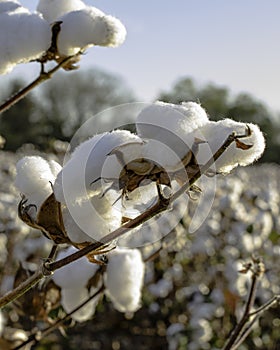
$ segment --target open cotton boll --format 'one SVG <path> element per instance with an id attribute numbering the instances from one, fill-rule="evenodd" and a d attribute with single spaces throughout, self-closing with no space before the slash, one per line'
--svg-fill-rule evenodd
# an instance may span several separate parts
<path id="1" fill-rule="evenodd" d="M 178 136 L 184 135 L 208 123 L 209 120 L 205 111 L 200 105 L 194 102 L 184 102 L 179 105 L 158 101 L 143 109 L 139 114 L 136 121 L 137 133 L 140 137 L 160 140 L 160 136 L 162 131 L 160 128 L 168 130 Z"/>
<path id="2" fill-rule="evenodd" d="M 27 197 L 28 203 L 35 204 L 39 209 L 41 205 L 52 192 L 52 188 L 51 184 L 53 184 L 55 180 L 57 173 L 61 168 L 59 164 L 54 161 L 49 162 L 41 157 L 37 156 L 26 156 L 17 162 L 16 169 L 17 175 L 16 173 L 15 185 L 19 190 L 23 194 Z"/>
<path id="3" fill-rule="evenodd" d="M 75 242 L 81 242 L 80 237 L 84 237 L 83 233 L 87 235 L 92 239 L 99 240 L 113 230 L 120 226 L 122 214 L 121 210 L 112 205 L 116 199 L 116 194 L 110 191 L 103 196 L 102 195 L 110 185 L 110 179 L 118 179 L 122 166 L 117 159 L 115 155 L 108 154 L 117 147 L 128 142 L 142 143 L 142 140 L 128 131 L 117 130 L 110 133 L 106 133 L 97 135 L 81 144 L 73 153 L 69 160 L 58 175 L 54 185 L 54 192 L 57 200 L 62 203 L 67 207 L 67 211 L 62 211 L 65 227 L 71 240 Z"/>
<path id="4" fill-rule="evenodd" d="M 31 14 L 25 9 L 20 7 L 13 12 L 4 12 L 0 13 L 0 45 L 1 49 L 0 64 L 0 74 L 5 74 L 11 71 L 16 64 L 25 63 L 40 58 L 45 51 L 49 48 L 51 41 L 51 33 L 49 25 L 43 18 L 36 14 Z"/>
<path id="5" fill-rule="evenodd" d="M 94 45 L 114 47 L 119 46 L 125 40 L 126 34 L 126 30 L 122 23 L 117 19 L 111 16 L 107 16 L 99 10 L 93 7 L 87 7 L 78 11 L 74 11 L 67 13 L 58 19 L 58 20 L 62 21 L 60 33 L 59 32 L 57 43 L 58 50 L 61 55 L 67 56 L 76 54 L 80 51 Z"/>
<path id="6" fill-rule="evenodd" d="M 263 135 L 258 126 L 254 124 L 237 122 L 230 119 L 226 119 L 216 122 L 212 122 L 201 128 L 200 132 L 204 137 L 213 154 L 218 150 L 227 138 L 233 131 L 238 135 L 245 135 L 248 126 L 251 131 L 251 135 L 240 139 L 241 142 L 247 145 L 252 145 L 252 147 L 248 149 L 239 149 L 234 141 L 230 146 L 215 163 L 216 171 L 227 173 L 239 165 L 241 166 L 245 166 L 250 164 L 257 160 L 263 154 L 265 147 L 265 140 Z M 207 152 L 204 152 L 205 149 L 202 144 L 197 158 L 200 164 L 204 164 L 209 158 L 209 147 Z"/>
<path id="7" fill-rule="evenodd" d="M 133 159 L 137 157 L 138 145 L 144 142 L 139 137 L 126 130 L 116 130 L 116 131 L 99 134 L 80 144 L 73 152 L 68 162 L 64 165 L 62 170 L 58 175 L 54 185 L 54 192 L 57 200 L 64 203 L 66 200 L 65 195 L 70 198 L 75 202 L 88 198 L 90 191 L 94 191 L 97 186 L 100 190 L 101 183 L 97 180 L 95 185 L 91 183 L 101 177 L 105 179 L 108 178 L 113 178 L 117 179 L 122 168 L 115 155 L 109 156 L 109 153 L 117 147 L 128 143 L 133 144 L 126 147 L 130 154 L 125 158 Z M 100 191 L 95 194 L 100 194 Z M 134 142 L 136 146 L 133 147 Z"/>
<path id="8" fill-rule="evenodd" d="M 85 8 L 86 6 L 83 1 L 79 0 L 40 0 L 37 6 L 37 11 L 41 13 L 43 15 L 44 19 L 51 23 L 55 22 L 56 19 L 61 16 L 71 11 L 76 11 Z"/>
<path id="9" fill-rule="evenodd" d="M 66 203 L 66 210 L 62 209 L 62 216 L 67 234 L 71 241 L 75 243 L 80 243 L 94 241 L 100 241 L 105 236 L 120 226 L 122 214 L 120 210 L 114 208 L 111 204 L 115 202 L 115 198 L 110 199 L 106 198 L 100 198 L 96 196 L 90 200 L 85 200 L 78 203 L 76 202 L 72 204 L 68 201 Z"/>
<path id="10" fill-rule="evenodd" d="M 68 289 L 61 289 L 61 304 L 66 312 L 69 313 L 73 311 L 77 307 L 88 299 L 89 297 L 88 289 L 86 287 L 82 287 L 77 284 L 74 288 Z M 83 307 L 71 315 L 74 320 L 78 322 L 84 322 L 88 320 L 93 316 L 99 298 L 95 298 L 89 302 Z"/>
<path id="11" fill-rule="evenodd" d="M 68 289 L 80 287 L 85 287 L 87 284 L 89 279 L 94 276 L 99 268 L 97 264 L 90 263 L 86 257 L 82 257 L 82 258 L 64 266 L 56 271 L 53 275 L 52 278 L 57 285 L 62 288 Z M 59 260 L 76 252 L 78 250 L 73 247 L 69 247 L 68 249 L 62 250 L 58 253 L 57 258 Z"/>
<path id="12" fill-rule="evenodd" d="M 159 101 L 143 109 L 138 116 L 136 122 L 137 132 L 140 137 L 147 139 L 157 140 L 159 142 L 175 151 L 180 158 L 186 154 L 188 150 L 192 147 L 194 140 L 191 132 L 205 125 L 209 122 L 206 112 L 200 105 L 194 102 L 185 102 L 180 105 L 178 105 Z"/>
<path id="13" fill-rule="evenodd" d="M 140 252 L 136 249 L 117 248 L 108 254 L 108 263 L 104 281 L 106 288 L 105 292 L 110 298 L 115 308 L 116 309 L 121 312 L 135 312 L 140 308 L 141 292 L 143 284 L 145 266 Z"/>
<path id="14" fill-rule="evenodd" d="M 62 206 L 62 214 L 63 222 L 67 235 L 72 242 L 76 244 L 86 242 L 93 242 L 95 241 L 93 237 L 91 237 L 82 230 L 86 227 L 81 228 L 78 223 L 85 218 L 81 215 L 71 215 L 71 214 L 66 206 Z M 95 236 L 97 231 L 99 236 L 103 236 L 110 231 L 108 225 L 104 225 L 104 221 L 98 222 L 97 223 L 96 216 L 92 216 L 91 212 L 90 219 L 86 217 L 86 224 L 85 224 L 83 220 L 83 225 L 85 225 L 88 227 L 89 233 L 91 236 Z M 78 216 L 78 221 L 72 216 Z M 93 225 L 89 228 L 90 223 Z M 75 209 L 79 210 L 80 208 Z M 72 209 L 73 212 L 73 208 Z"/>

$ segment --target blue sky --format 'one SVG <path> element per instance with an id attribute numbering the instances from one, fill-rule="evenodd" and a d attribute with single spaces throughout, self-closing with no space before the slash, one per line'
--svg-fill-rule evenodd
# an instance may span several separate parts
<path id="1" fill-rule="evenodd" d="M 151 0 L 134 1 L 128 0 L 86 0 L 85 2 L 117 17 L 126 25 L 128 33 L 126 42 L 120 48 L 96 48 L 90 49 L 82 60 L 81 69 L 86 69 L 91 66 L 97 66 L 105 70 L 121 75 L 131 87 L 141 101 L 152 101 L 160 91 L 169 89 L 178 78 L 185 76 L 193 77 L 199 84 L 210 82 L 229 87 L 235 93 L 243 91 L 251 93 L 266 103 L 270 107 L 280 111 L 280 0 L 274 0 L 171 0 L 167 1 Z M 36 2 L 31 0 L 20 1 L 24 6 L 34 9 Z M 13 75 L 23 71 L 22 67 L 18 68 Z M 35 73 L 30 68 L 28 73 L 28 77 Z"/>

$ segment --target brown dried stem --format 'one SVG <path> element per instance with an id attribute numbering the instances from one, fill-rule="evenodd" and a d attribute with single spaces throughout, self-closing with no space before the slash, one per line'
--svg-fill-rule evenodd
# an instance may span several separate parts
<path id="1" fill-rule="evenodd" d="M 248 323 L 252 315 L 251 310 L 254 304 L 257 288 L 258 282 L 264 271 L 264 266 L 260 258 L 253 258 L 253 265 L 249 264 L 247 270 L 252 272 L 251 282 L 251 286 L 250 288 L 248 297 L 243 314 L 240 320 L 235 327 L 231 333 L 228 341 L 223 349 L 224 350 L 233 350 L 237 349 L 242 342 L 243 342 L 250 332 L 252 327 L 257 318 L 256 316 L 248 325 Z"/>
<path id="2" fill-rule="evenodd" d="M 28 339 L 21 344 L 12 349 L 13 350 L 19 350 L 29 344 L 30 346 L 33 345 L 33 346 L 37 344 L 46 336 L 58 328 L 66 321 L 76 312 L 82 308 L 97 296 L 104 291 L 105 287 L 103 284 L 97 291 L 86 300 L 75 308 L 69 313 L 67 313 L 64 317 L 59 319 L 54 323 L 48 327 L 42 330 L 38 331 L 37 331 L 29 336 Z"/>
<path id="3" fill-rule="evenodd" d="M 59 69 L 64 67 L 74 60 L 76 56 L 77 57 L 81 54 L 80 51 L 77 55 L 69 56 L 64 59 L 58 64 L 53 68 L 47 72 L 44 71 L 43 66 L 44 68 L 43 63 L 41 63 L 42 67 L 40 74 L 35 80 L 11 97 L 1 105 L 0 106 L 0 114 L 6 111 L 7 110 L 23 98 L 31 91 L 45 81 L 50 79 Z"/>

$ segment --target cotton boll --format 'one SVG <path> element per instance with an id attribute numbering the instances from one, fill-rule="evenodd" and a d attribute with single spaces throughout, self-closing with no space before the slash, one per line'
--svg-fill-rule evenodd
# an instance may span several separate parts
<path id="1" fill-rule="evenodd" d="M 70 238 L 75 242 L 77 242 L 76 238 L 83 237 L 82 231 L 91 238 L 89 239 L 99 240 L 113 230 L 120 226 L 122 214 L 121 210 L 112 205 L 116 199 L 116 194 L 110 191 L 103 196 L 110 183 L 111 179 L 118 181 L 119 174 L 123 166 L 117 159 L 115 155 L 108 154 L 117 147 L 127 142 L 135 142 L 142 143 L 141 139 L 127 131 L 115 131 L 98 135 L 83 143 L 74 151 L 70 159 L 65 165 L 62 170 L 58 175 L 54 185 L 54 192 L 57 200 L 62 203 L 67 207 L 68 212 L 62 212 L 63 217 L 66 216 L 65 221 L 66 229 Z M 71 221 L 76 223 L 71 225 Z"/>
<path id="2" fill-rule="evenodd" d="M 134 312 L 138 310 L 140 306 L 141 292 L 143 284 L 144 272 L 145 266 L 142 259 L 141 254 L 137 249 L 130 249 L 118 248 L 107 255 L 108 257 L 108 263 L 105 278 L 106 293 L 110 298 L 115 308 L 116 309 L 121 312 Z"/>
<path id="3" fill-rule="evenodd" d="M 54 192 L 58 201 L 65 203 L 65 195 L 72 195 L 75 202 L 89 197 L 87 191 L 93 191 L 95 187 L 100 187 L 100 182 L 96 181 L 96 186 L 92 182 L 101 177 L 106 178 L 118 178 L 119 173 L 122 169 L 122 165 L 118 161 L 115 155 L 108 155 L 116 148 L 127 143 L 134 144 L 140 144 L 144 142 L 137 136 L 125 130 L 117 130 L 110 133 L 109 132 L 97 135 L 82 143 L 74 150 L 69 160 L 64 166 L 62 170 L 58 175 L 57 179 L 54 185 Z M 135 150 L 130 144 L 127 149 L 130 153 L 129 160 L 137 157 L 136 151 L 132 155 L 132 148 Z"/>
<path id="4" fill-rule="evenodd" d="M 67 207 L 68 213 L 66 211 L 66 223 L 68 235 L 73 241 L 77 242 L 75 237 L 83 237 L 82 231 L 92 239 L 99 240 L 113 230 L 120 226 L 122 214 L 121 210 L 113 205 L 117 197 L 115 192 L 110 191 L 104 195 L 107 188 L 111 186 L 110 182 L 112 179 L 118 181 L 119 174 L 123 166 L 117 159 L 115 155 L 108 154 L 117 147 L 127 142 L 137 142 L 138 144 L 143 141 L 136 136 L 126 130 L 97 135 L 83 143 L 74 151 L 71 157 L 58 175 L 54 185 L 54 192 L 57 200 Z M 72 226 L 71 221 L 76 223 Z M 64 217 L 64 209 L 62 214 Z"/>
<path id="5" fill-rule="evenodd" d="M 41 13 L 43 15 L 44 19 L 51 23 L 55 22 L 56 19 L 61 16 L 71 11 L 76 11 L 85 8 L 86 6 L 83 1 L 79 0 L 40 0 L 37 6 L 37 11 Z"/>
<path id="6" fill-rule="evenodd" d="M 66 312 L 69 313 L 73 311 L 77 307 L 84 302 L 89 298 L 89 294 L 87 288 L 76 285 L 76 288 L 66 289 L 62 289 L 61 294 L 61 304 Z M 71 315 L 74 320 L 78 322 L 84 322 L 88 320 L 93 316 L 98 299 L 94 299 L 89 302 L 83 307 Z"/>
<path id="7" fill-rule="evenodd" d="M 238 135 L 244 135 L 247 131 L 248 126 L 252 134 L 239 140 L 246 145 L 252 145 L 252 147 L 248 149 L 239 149 L 234 141 L 223 154 L 216 160 L 215 164 L 216 170 L 223 173 L 227 173 L 239 165 L 241 166 L 245 166 L 250 164 L 257 160 L 262 154 L 265 148 L 265 140 L 263 135 L 258 126 L 250 123 L 247 124 L 233 121 L 234 120 L 227 119 L 216 122 L 212 122 L 202 127 L 199 131 L 204 137 L 211 150 L 211 154 L 208 147 L 207 151 L 202 144 L 199 149 L 199 153 L 197 157 L 199 163 L 204 164 L 223 144 L 231 133 L 234 132 Z"/>
<path id="8" fill-rule="evenodd" d="M 185 155 L 192 146 L 194 142 L 194 137 L 191 132 L 201 127 L 209 122 L 206 112 L 199 104 L 192 102 L 185 102 L 180 105 L 171 104 L 159 101 L 143 109 L 138 116 L 136 123 L 138 135 L 145 139 L 157 140 L 161 144 L 169 148 L 177 154 L 181 158 Z"/>
<path id="9" fill-rule="evenodd" d="M 61 30 L 58 36 L 57 44 L 60 55 L 67 56 L 76 54 L 80 51 L 94 45 L 115 47 L 123 43 L 126 35 L 126 30 L 122 23 L 117 19 L 111 16 L 107 16 L 99 10 L 93 7 L 87 7 L 84 9 L 70 12 L 59 18 L 62 22 L 61 26 Z"/>
<path id="10" fill-rule="evenodd" d="M 51 41 L 51 32 L 48 23 L 38 15 L 29 13 L 29 11 L 21 7 L 12 12 L 6 12 L 0 13 L 0 45 L 1 49 L 0 66 L 0 74 L 5 74 L 11 71 L 16 64 L 25 63 L 40 58 L 45 51 L 49 48 Z"/>
<path id="11" fill-rule="evenodd" d="M 88 235 L 85 233 L 74 219 L 73 217 L 66 206 L 62 206 L 62 215 L 64 227 L 68 237 L 73 243 L 92 242 L 93 242 L 93 238 Z M 95 221 L 94 227 L 96 227 L 96 222 Z"/>
<path id="12" fill-rule="evenodd" d="M 139 114 L 136 122 L 137 132 L 140 137 L 164 141 L 165 140 L 160 138 L 162 132 L 166 129 L 178 136 L 183 137 L 187 134 L 208 123 L 208 118 L 204 109 L 198 104 L 194 102 L 184 102 L 180 105 L 158 101 L 157 102 L 143 109 Z"/>
<path id="13" fill-rule="evenodd" d="M 25 63 L 40 58 L 45 51 L 49 48 L 51 41 L 51 33 L 49 25 L 46 21 L 36 14 L 30 14 L 27 10 L 22 7 L 15 7 L 13 12 L 4 12 L 0 13 L 0 47 L 1 51 L 0 64 L 0 74 L 5 74 L 11 71 L 14 66 L 19 63 Z M 5 2 L 2 6 L 3 12 L 4 10 Z M 13 8 L 13 7 L 10 6 L 6 8 Z"/>
<path id="14" fill-rule="evenodd" d="M 90 263 L 86 257 L 83 257 L 61 268 L 55 272 L 52 278 L 57 285 L 62 288 L 67 289 L 85 287 L 87 284 L 89 279 L 94 276 L 99 268 L 97 264 Z M 78 250 L 72 247 L 70 247 L 67 249 L 59 252 L 57 258 L 59 260 L 76 252 Z"/>
<path id="15" fill-rule="evenodd" d="M 44 159 L 38 156 L 27 156 L 18 161 L 16 168 L 17 173 L 15 181 L 15 184 L 19 191 L 26 196 L 30 204 L 35 204 L 39 209 L 41 205 L 52 192 L 52 188 L 51 184 L 53 184 L 56 177 L 57 171 L 61 168 L 59 164 L 54 161 L 49 162 Z"/>
<path id="16" fill-rule="evenodd" d="M 78 203 L 69 204 L 67 201 L 67 209 L 68 213 L 65 215 L 64 209 L 62 212 L 65 228 L 70 239 L 75 243 L 79 243 L 93 241 L 99 241 L 104 237 L 121 225 L 121 211 L 114 209 L 112 205 L 113 199 L 111 201 L 106 198 L 95 197 L 90 200 L 85 200 Z"/>
<path id="17" fill-rule="evenodd" d="M 143 140 L 128 131 L 122 130 L 117 130 L 110 133 L 99 134 L 84 142 L 75 149 L 69 160 L 64 166 L 62 170 L 58 175 L 54 187 L 54 192 L 58 201 L 65 203 L 67 199 L 71 198 L 75 202 L 80 203 L 91 196 L 96 196 L 103 192 L 101 177 L 107 183 L 111 179 L 118 179 L 121 170 L 123 166 L 117 159 L 114 154 L 109 155 L 112 151 L 126 143 L 132 144 L 124 148 L 130 152 L 129 157 L 125 151 L 126 162 L 137 157 L 137 154 L 132 154 L 133 143 L 141 144 Z"/>

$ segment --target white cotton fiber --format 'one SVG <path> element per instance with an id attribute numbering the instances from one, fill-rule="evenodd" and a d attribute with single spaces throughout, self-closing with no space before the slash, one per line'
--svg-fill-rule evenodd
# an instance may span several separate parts
<path id="1" fill-rule="evenodd" d="M 44 19 L 50 23 L 53 23 L 59 17 L 71 11 L 76 11 L 85 8 L 86 6 L 83 1 L 79 0 L 40 0 L 37 6 L 37 11 L 41 13 L 43 15 Z"/>
<path id="2" fill-rule="evenodd" d="M 163 151 L 161 145 L 170 148 L 171 151 L 175 152 L 180 159 L 185 155 L 192 146 L 194 141 L 194 138 L 191 132 L 205 125 L 209 122 L 206 112 L 200 105 L 194 102 L 185 102 L 179 105 L 159 101 L 143 109 L 138 116 L 136 123 L 138 135 L 145 139 L 150 139 L 158 141 L 158 144 L 153 146 L 154 154 L 155 157 L 162 156 Z"/>
<path id="3" fill-rule="evenodd" d="M 207 142 L 207 147 L 210 147 L 212 154 L 209 154 L 209 148 L 207 149 L 201 144 L 198 158 L 200 164 L 204 164 L 209 158 L 213 154 L 218 150 L 227 138 L 233 131 L 238 135 L 244 135 L 247 131 L 247 125 L 251 131 L 251 135 L 239 140 L 246 145 L 252 145 L 252 147 L 248 149 L 239 149 L 234 141 L 230 146 L 215 163 L 216 170 L 220 172 L 227 173 L 239 165 L 241 166 L 245 166 L 250 164 L 257 160 L 262 154 L 265 148 L 265 140 L 263 135 L 258 126 L 250 123 L 242 123 L 234 121 L 230 119 L 226 119 L 216 122 L 212 122 L 206 125 L 199 130 Z"/>
<path id="4" fill-rule="evenodd" d="M 53 185 L 58 171 L 62 167 L 54 161 L 49 162 L 41 157 L 37 156 L 27 156 L 18 161 L 16 168 L 17 173 L 16 175 L 15 184 L 21 193 L 25 195 L 28 200 L 28 204 L 35 204 L 39 210 L 41 205 L 45 200 L 52 192 L 52 183 Z"/>
<path id="5" fill-rule="evenodd" d="M 25 63 L 40 58 L 45 51 L 49 48 L 51 41 L 51 33 L 49 25 L 43 18 L 36 14 L 31 14 L 25 9 L 21 7 L 17 9 L 14 5 L 15 11 L 13 12 L 4 12 L 0 13 L 0 45 L 1 49 L 0 64 L 0 74 L 4 74 L 10 72 L 15 65 L 19 63 Z M 7 9 L 12 7 L 10 5 Z"/>
<path id="6" fill-rule="evenodd" d="M 112 205 L 116 198 L 110 191 L 104 196 L 103 195 L 110 184 L 110 178 L 118 179 L 122 166 L 117 160 L 115 155 L 108 155 L 112 150 L 126 142 L 142 142 L 142 140 L 128 131 L 114 131 L 114 132 L 97 135 L 81 144 L 73 153 L 69 160 L 58 175 L 54 185 L 54 192 L 57 200 L 65 204 L 68 210 L 65 214 L 65 225 L 68 226 L 67 231 L 70 238 L 75 242 L 82 237 L 81 231 L 93 239 L 99 240 L 113 230 L 120 226 L 122 214 L 120 210 Z M 75 225 L 71 224 L 74 220 Z M 98 180 L 101 176 L 103 179 Z M 107 168 L 104 171 L 103 167 Z"/>
<path id="7" fill-rule="evenodd" d="M 110 298 L 115 308 L 116 309 L 121 312 L 135 312 L 140 308 L 141 302 L 141 292 L 143 284 L 145 266 L 139 250 L 133 249 L 118 248 L 108 254 L 108 263 L 105 278 L 106 293 Z"/>
<path id="8" fill-rule="evenodd" d="M 69 289 L 61 289 L 61 304 L 66 312 L 69 313 L 73 311 L 77 307 L 84 302 L 89 298 L 89 294 L 87 288 L 77 285 L 73 288 Z M 71 316 L 75 321 L 80 322 L 84 322 L 88 320 L 93 316 L 98 299 L 94 299 L 92 301 L 88 302 L 85 306 L 74 313 Z"/>
<path id="9" fill-rule="evenodd" d="M 166 130 L 180 137 L 180 136 L 184 137 L 186 133 L 189 133 L 198 128 L 208 123 L 208 118 L 204 109 L 198 104 L 194 102 L 184 102 L 179 105 L 159 101 L 143 109 L 139 114 L 136 121 L 137 133 L 140 137 L 152 139 L 156 139 L 160 141 L 165 141 L 166 134 L 163 132 Z"/>
<path id="10" fill-rule="evenodd" d="M 94 276 L 99 268 L 97 264 L 90 263 L 86 257 L 83 257 L 57 270 L 52 277 L 55 283 L 60 287 L 66 289 L 85 287 L 87 284 L 89 279 Z M 60 251 L 57 256 L 57 260 L 64 258 L 78 251 L 78 250 L 70 246 L 68 249 Z"/>
<path id="11" fill-rule="evenodd" d="M 93 7 L 86 7 L 85 9 L 69 12 L 58 19 L 62 21 L 61 30 L 58 36 L 57 44 L 59 53 L 66 56 L 73 55 L 89 47 L 94 45 L 115 47 L 121 45 L 125 39 L 126 33 L 125 27 L 119 20 L 111 16 L 107 16 L 99 10 Z"/>

